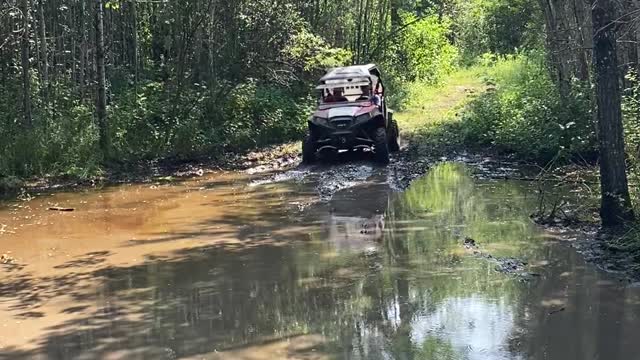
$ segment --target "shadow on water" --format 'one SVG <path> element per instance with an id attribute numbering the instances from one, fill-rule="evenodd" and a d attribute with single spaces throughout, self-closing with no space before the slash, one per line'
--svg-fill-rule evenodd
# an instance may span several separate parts
<path id="1" fill-rule="evenodd" d="M 574 251 L 557 243 L 528 220 L 536 201 L 532 186 L 519 182 L 476 182 L 463 165 L 445 164 L 438 166 L 404 193 L 392 193 L 385 184 L 375 182 L 337 194 L 330 203 L 313 205 L 302 212 L 291 211 L 289 202 L 275 201 L 299 191 L 293 184 L 247 190 L 246 202 L 280 204 L 226 212 L 220 219 L 195 223 L 193 231 L 175 232 L 154 241 L 171 241 L 194 237 L 213 238 L 224 236 L 239 240 L 174 251 L 164 256 L 147 256 L 140 265 L 100 267 L 109 252 L 93 252 L 59 265 L 69 271 L 63 276 L 39 277 L 26 273 L 16 274 L 0 283 L 0 302 L 11 300 L 12 310 L 29 317 L 43 316 L 38 305 L 63 296 L 71 298 L 62 312 L 76 316 L 49 328 L 31 350 L 0 348 L 0 359 L 30 359 L 39 356 L 53 359 L 114 357 L 168 359 L 195 356 L 214 359 L 292 358 L 299 359 L 624 359 L 640 350 L 635 338 L 639 331 L 640 297 L 584 264 Z M 466 252 L 461 242 L 466 236 L 474 239 L 489 254 L 523 259 L 541 277 L 527 281 L 495 271 L 495 263 Z M 237 229 L 230 233 L 215 229 L 222 224 Z"/>

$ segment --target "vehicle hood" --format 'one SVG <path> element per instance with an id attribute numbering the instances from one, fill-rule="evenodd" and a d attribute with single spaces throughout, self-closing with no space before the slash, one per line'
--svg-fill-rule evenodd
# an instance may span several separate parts
<path id="1" fill-rule="evenodd" d="M 377 107 L 374 105 L 355 105 L 353 106 L 343 106 L 335 107 L 321 108 L 314 113 L 314 116 L 319 118 L 330 119 L 338 117 L 356 117 L 360 115 L 368 113 L 375 109 Z"/>

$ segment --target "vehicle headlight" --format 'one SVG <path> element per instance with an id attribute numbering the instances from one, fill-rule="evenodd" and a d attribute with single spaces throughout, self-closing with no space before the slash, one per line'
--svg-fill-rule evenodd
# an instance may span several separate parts
<path id="1" fill-rule="evenodd" d="M 316 117 L 313 117 L 312 122 L 313 123 L 318 125 L 329 126 L 328 119 Z"/>

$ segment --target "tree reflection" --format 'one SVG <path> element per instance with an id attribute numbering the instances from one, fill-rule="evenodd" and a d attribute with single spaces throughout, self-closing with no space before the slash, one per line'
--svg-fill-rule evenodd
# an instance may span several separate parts
<path id="1" fill-rule="evenodd" d="M 403 194 L 391 193 L 384 185 L 337 195 L 331 204 L 318 204 L 306 210 L 302 217 L 283 225 L 282 207 L 252 213 L 263 232 L 280 229 L 269 236 L 272 241 L 255 246 L 212 246 L 178 251 L 165 258 L 147 258 L 144 264 L 128 267 L 116 267 L 83 274 L 85 279 L 102 283 L 98 295 L 72 291 L 74 279 L 18 279 L 24 281 L 41 280 L 72 296 L 81 305 L 91 303 L 100 305 L 96 313 L 63 324 L 51 330 L 38 349 L 52 358 L 67 358 L 82 355 L 99 358 L 117 351 L 127 351 L 130 358 L 164 356 L 170 348 L 172 356 L 180 357 L 215 352 L 235 354 L 238 349 L 250 349 L 306 334 L 317 334 L 326 344 L 315 350 L 343 359 L 421 359 L 512 358 L 523 353 L 539 354 L 529 349 L 546 341 L 544 333 L 554 334 L 555 323 L 545 322 L 547 309 L 540 305 L 545 298 L 559 291 L 558 286 L 582 277 L 527 284 L 495 271 L 492 262 L 465 252 L 460 242 L 466 236 L 476 239 L 483 249 L 498 256 L 516 256 L 531 260 L 558 257 L 549 246 L 542 246 L 542 233 L 527 220 L 535 199 L 527 195 L 533 190 L 525 184 L 509 182 L 478 183 L 462 165 L 441 164 Z M 32 358 L 34 352 L 4 351 L 11 358 Z M 560 274 L 577 259 L 554 265 L 553 274 Z M 370 234 L 360 230 L 374 219 L 376 232 Z M 0 290 L 7 293 L 19 286 L 5 283 Z M 570 326 L 597 326 L 587 320 Z M 241 223 L 243 214 L 239 214 L 228 222 Z M 246 226 L 243 231 L 250 234 L 252 228 Z"/>

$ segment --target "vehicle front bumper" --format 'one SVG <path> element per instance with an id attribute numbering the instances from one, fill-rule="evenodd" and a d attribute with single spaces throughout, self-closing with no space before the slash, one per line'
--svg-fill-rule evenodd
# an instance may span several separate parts
<path id="1" fill-rule="evenodd" d="M 362 123 L 359 124 L 354 121 L 350 126 L 342 128 L 335 127 L 328 124 L 324 124 L 310 123 L 310 127 L 315 140 L 315 146 L 318 151 L 329 150 L 348 150 L 360 147 L 365 148 L 371 147 L 374 143 L 366 131 L 366 124 Z"/>
<path id="2" fill-rule="evenodd" d="M 373 146 L 373 141 L 364 134 L 360 134 L 359 132 L 347 131 L 335 131 L 326 137 L 316 141 L 316 146 L 319 151 L 328 150 L 348 150 L 359 147 L 367 148 Z"/>

